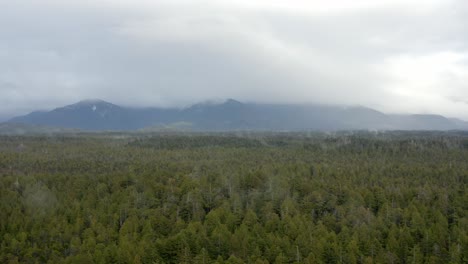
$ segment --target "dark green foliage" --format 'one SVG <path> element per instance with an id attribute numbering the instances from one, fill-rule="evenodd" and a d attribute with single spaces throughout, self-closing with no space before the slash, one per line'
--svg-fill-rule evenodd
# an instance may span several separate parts
<path id="1" fill-rule="evenodd" d="M 462 133 L 400 132 L 378 133 L 343 133 L 333 134 L 202 134 L 152 135 L 92 134 L 51 137 L 0 137 L 0 263 L 468 263 L 468 147 L 468 135 Z"/>
<path id="2" fill-rule="evenodd" d="M 213 147 L 242 148 L 256 148 L 261 146 L 261 144 L 258 140 L 241 137 L 225 136 L 212 136 L 190 136 L 186 135 L 184 136 L 169 135 L 165 136 L 153 137 L 138 139 L 133 141 L 129 144 L 130 146 L 145 147 L 149 147 L 159 149 L 189 149 Z"/>

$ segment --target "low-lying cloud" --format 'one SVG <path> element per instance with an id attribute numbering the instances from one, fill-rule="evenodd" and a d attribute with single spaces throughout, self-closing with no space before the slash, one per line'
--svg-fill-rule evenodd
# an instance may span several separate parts
<path id="1" fill-rule="evenodd" d="M 131 0 L 113 1 L 105 0 L 89 1 L 46 1 L 20 0 L 0 2 L 0 113 L 5 117 L 40 109 L 48 109 L 87 98 L 101 98 L 115 103 L 132 106 L 183 106 L 203 100 L 233 98 L 244 101 L 270 103 L 321 103 L 369 106 L 385 112 L 410 113 L 436 113 L 468 120 L 468 36 L 464 27 L 468 24 L 468 5 L 465 0 L 329 1 L 269 1 L 263 0 L 229 1 L 177 0 L 167 1 Z"/>

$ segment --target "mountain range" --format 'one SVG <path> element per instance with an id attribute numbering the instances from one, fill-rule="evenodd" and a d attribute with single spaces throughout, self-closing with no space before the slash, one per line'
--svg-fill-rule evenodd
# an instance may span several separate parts
<path id="1" fill-rule="evenodd" d="M 319 131 L 354 130 L 468 130 L 468 122 L 438 115 L 401 115 L 385 114 L 370 108 L 355 106 L 344 107 L 340 106 L 309 104 L 268 104 L 242 103 L 231 98 L 221 103 L 199 103 L 186 108 L 135 108 L 119 106 L 102 100 L 87 100 L 48 111 L 39 111 L 13 118 L 7 123 L 55 127 L 88 131 L 130 131 L 134 130 L 153 131 L 164 129 L 199 131 L 222 131 L 245 130 L 270 131 L 304 131 L 308 130 Z"/>

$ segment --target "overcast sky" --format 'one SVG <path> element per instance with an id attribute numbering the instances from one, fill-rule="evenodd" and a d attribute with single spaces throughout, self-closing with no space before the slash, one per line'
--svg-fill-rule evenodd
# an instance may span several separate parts
<path id="1" fill-rule="evenodd" d="M 435 113 L 468 120 L 468 0 L 283 0 L 81 0 L 53 1 L 49 0 L 0 0 L 0 119 L 38 109 L 49 109 L 89 98 L 99 98 L 118 104 L 133 106 L 185 106 L 199 101 L 228 98 L 249 102 L 288 103 L 319 103 L 368 106 L 388 113 Z"/>

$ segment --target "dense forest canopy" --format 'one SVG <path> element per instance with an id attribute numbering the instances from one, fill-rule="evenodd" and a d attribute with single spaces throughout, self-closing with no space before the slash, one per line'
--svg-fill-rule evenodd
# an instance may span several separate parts
<path id="1" fill-rule="evenodd" d="M 359 132 L 341 132 L 332 134 L 310 133 L 134 134 L 103 133 L 53 136 L 0 136 L 0 263 L 468 263 L 468 134 L 459 132 L 389 132 L 381 133 Z"/>

